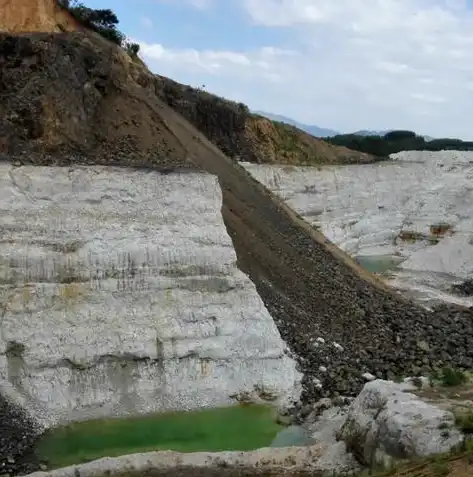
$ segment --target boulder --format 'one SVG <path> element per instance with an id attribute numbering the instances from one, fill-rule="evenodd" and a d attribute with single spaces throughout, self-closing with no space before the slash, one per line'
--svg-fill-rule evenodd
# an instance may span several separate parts
<path id="1" fill-rule="evenodd" d="M 410 391 L 416 390 L 414 385 L 407 383 L 398 384 L 391 381 L 376 380 L 366 384 L 361 392 L 349 408 L 346 420 L 338 434 L 338 438 L 346 443 L 347 447 L 363 465 L 380 465 L 389 466 L 393 461 L 442 453 L 446 452 L 463 442 L 463 434 L 454 427 L 455 419 L 451 412 L 443 410 L 423 401 Z"/>
<path id="2" fill-rule="evenodd" d="M 347 448 L 345 442 L 337 440 L 337 435 L 346 419 L 347 408 L 336 407 L 332 407 L 324 410 L 315 423 L 308 424 L 307 428 L 310 434 L 312 445 L 316 445 L 320 447 L 321 451 L 321 456 L 319 462 L 323 468 L 330 468 L 337 469 L 338 472 L 353 472 L 360 471 L 362 468 L 353 455 Z"/>

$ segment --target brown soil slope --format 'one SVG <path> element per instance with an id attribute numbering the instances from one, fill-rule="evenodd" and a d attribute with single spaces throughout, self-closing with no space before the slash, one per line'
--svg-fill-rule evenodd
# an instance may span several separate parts
<path id="1" fill-rule="evenodd" d="M 38 32 L 54 32 L 75 31 L 83 29 L 77 20 L 67 11 L 59 7 L 56 0 L 0 0 L 0 31 L 11 33 Z"/>
<path id="2" fill-rule="evenodd" d="M 296 128 L 251 114 L 245 105 L 232 102 L 159 76 L 152 77 L 142 63 L 138 61 L 133 69 L 127 68 L 127 72 L 132 74 L 137 83 L 154 92 L 181 114 L 202 132 L 227 155 L 232 158 L 256 162 L 299 164 L 347 163 L 362 163 L 378 160 L 370 155 L 327 144 Z M 65 9 L 59 7 L 57 0 L 0 0 L 0 31 L 11 33 L 40 32 L 63 32 L 84 31 L 84 27 Z M 113 59 L 109 65 L 105 65 L 104 71 L 113 70 L 113 77 L 118 78 Z M 85 89 L 89 104 L 94 101 L 89 95 L 95 91 Z M 98 71 L 92 71 L 99 81 L 103 81 Z M 123 130 L 117 126 L 119 139 L 123 137 Z M 124 59 L 122 54 L 118 61 L 123 67 Z M 95 140 L 86 145 L 95 148 Z M 101 61 L 101 68 L 107 62 Z M 104 53 L 109 53 L 104 45 Z M 72 138 L 76 144 L 78 138 Z M 116 61 L 116 54 L 111 55 Z M 85 78 L 74 78 L 80 81 Z M 106 111 L 114 111 L 113 107 Z M 90 87 L 87 81 L 86 88 Z M 83 142 L 87 140 L 85 135 Z"/>
<path id="3" fill-rule="evenodd" d="M 14 160 L 32 157 L 36 164 L 65 164 L 75 160 L 87 163 L 120 164 L 128 163 L 132 166 L 173 165 L 189 165 L 186 149 L 169 129 L 153 92 L 148 91 L 131 80 L 129 69 L 134 66 L 128 55 L 114 45 L 94 34 L 38 34 L 30 36 L 0 35 L 0 156 Z"/>
<path id="4" fill-rule="evenodd" d="M 330 164 L 370 163 L 380 159 L 367 154 L 332 145 L 314 137 L 295 127 L 250 113 L 246 105 L 230 101 L 204 91 L 181 84 L 156 74 L 151 84 L 158 96 L 202 132 L 230 158 L 259 163 L 279 163 L 305 165 Z M 136 80 L 141 84 L 149 86 L 149 72 L 145 70 L 136 76 Z"/>

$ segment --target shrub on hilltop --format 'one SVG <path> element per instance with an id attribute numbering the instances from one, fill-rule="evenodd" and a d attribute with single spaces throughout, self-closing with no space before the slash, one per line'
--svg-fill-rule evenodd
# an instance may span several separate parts
<path id="1" fill-rule="evenodd" d="M 110 41 L 124 48 L 131 57 L 137 57 L 140 48 L 139 44 L 128 41 L 125 36 L 117 27 L 119 20 L 115 13 L 110 9 L 93 9 L 86 6 L 78 0 L 58 0 L 58 5 L 69 11 L 72 16 L 87 28 L 94 31 Z"/>

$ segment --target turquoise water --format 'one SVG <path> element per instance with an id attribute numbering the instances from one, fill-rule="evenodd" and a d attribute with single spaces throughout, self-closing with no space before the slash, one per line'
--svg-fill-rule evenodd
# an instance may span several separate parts
<path id="1" fill-rule="evenodd" d="M 355 256 L 354 258 L 358 264 L 366 270 L 373 273 L 378 273 L 382 274 L 396 269 L 403 260 L 401 258 L 390 255 L 380 255 L 376 256 Z"/>

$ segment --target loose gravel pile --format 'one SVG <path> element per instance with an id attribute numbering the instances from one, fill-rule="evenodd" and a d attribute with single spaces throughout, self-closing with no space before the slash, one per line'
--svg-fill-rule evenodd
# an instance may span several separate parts
<path id="1" fill-rule="evenodd" d="M 431 312 L 382 285 L 378 285 L 371 274 L 359 269 L 350 259 L 279 202 L 259 185 L 248 179 L 245 184 L 244 195 L 229 181 L 221 180 L 224 191 L 224 217 L 233 239 L 241 267 L 254 280 L 259 293 L 276 322 L 283 339 L 287 342 L 304 375 L 302 405 L 310 403 L 322 397 L 342 395 L 351 396 L 358 394 L 365 382 L 362 374 L 369 373 L 379 378 L 390 379 L 406 376 L 427 375 L 446 366 L 457 368 L 473 368 L 473 310 L 452 306 L 442 306 Z"/>
<path id="2" fill-rule="evenodd" d="M 12 404 L 0 394 L 0 475 L 5 477 L 14 475 L 31 473 L 40 469 L 40 463 L 36 457 L 34 451 L 34 446 L 41 433 L 40 427 L 20 408 Z"/>
<path id="3" fill-rule="evenodd" d="M 286 290 L 279 289 L 268 281 L 259 281 L 258 290 L 273 317 L 284 340 L 288 343 L 304 374 L 303 385 L 302 406 L 324 397 L 357 395 L 366 381 L 362 374 L 368 373 L 377 378 L 394 380 L 401 377 L 427 375 L 446 367 L 473 369 L 473 310 L 444 305 L 431 312 L 411 303 L 404 303 L 374 290 L 361 282 L 355 285 L 348 279 L 339 282 L 338 290 L 331 292 L 323 290 L 330 280 L 320 282 L 320 288 L 313 285 L 318 282 L 307 283 L 305 296 L 292 303 L 287 299 L 288 282 L 285 286 Z M 329 267 L 321 267 L 321 273 L 329 273 Z"/>

